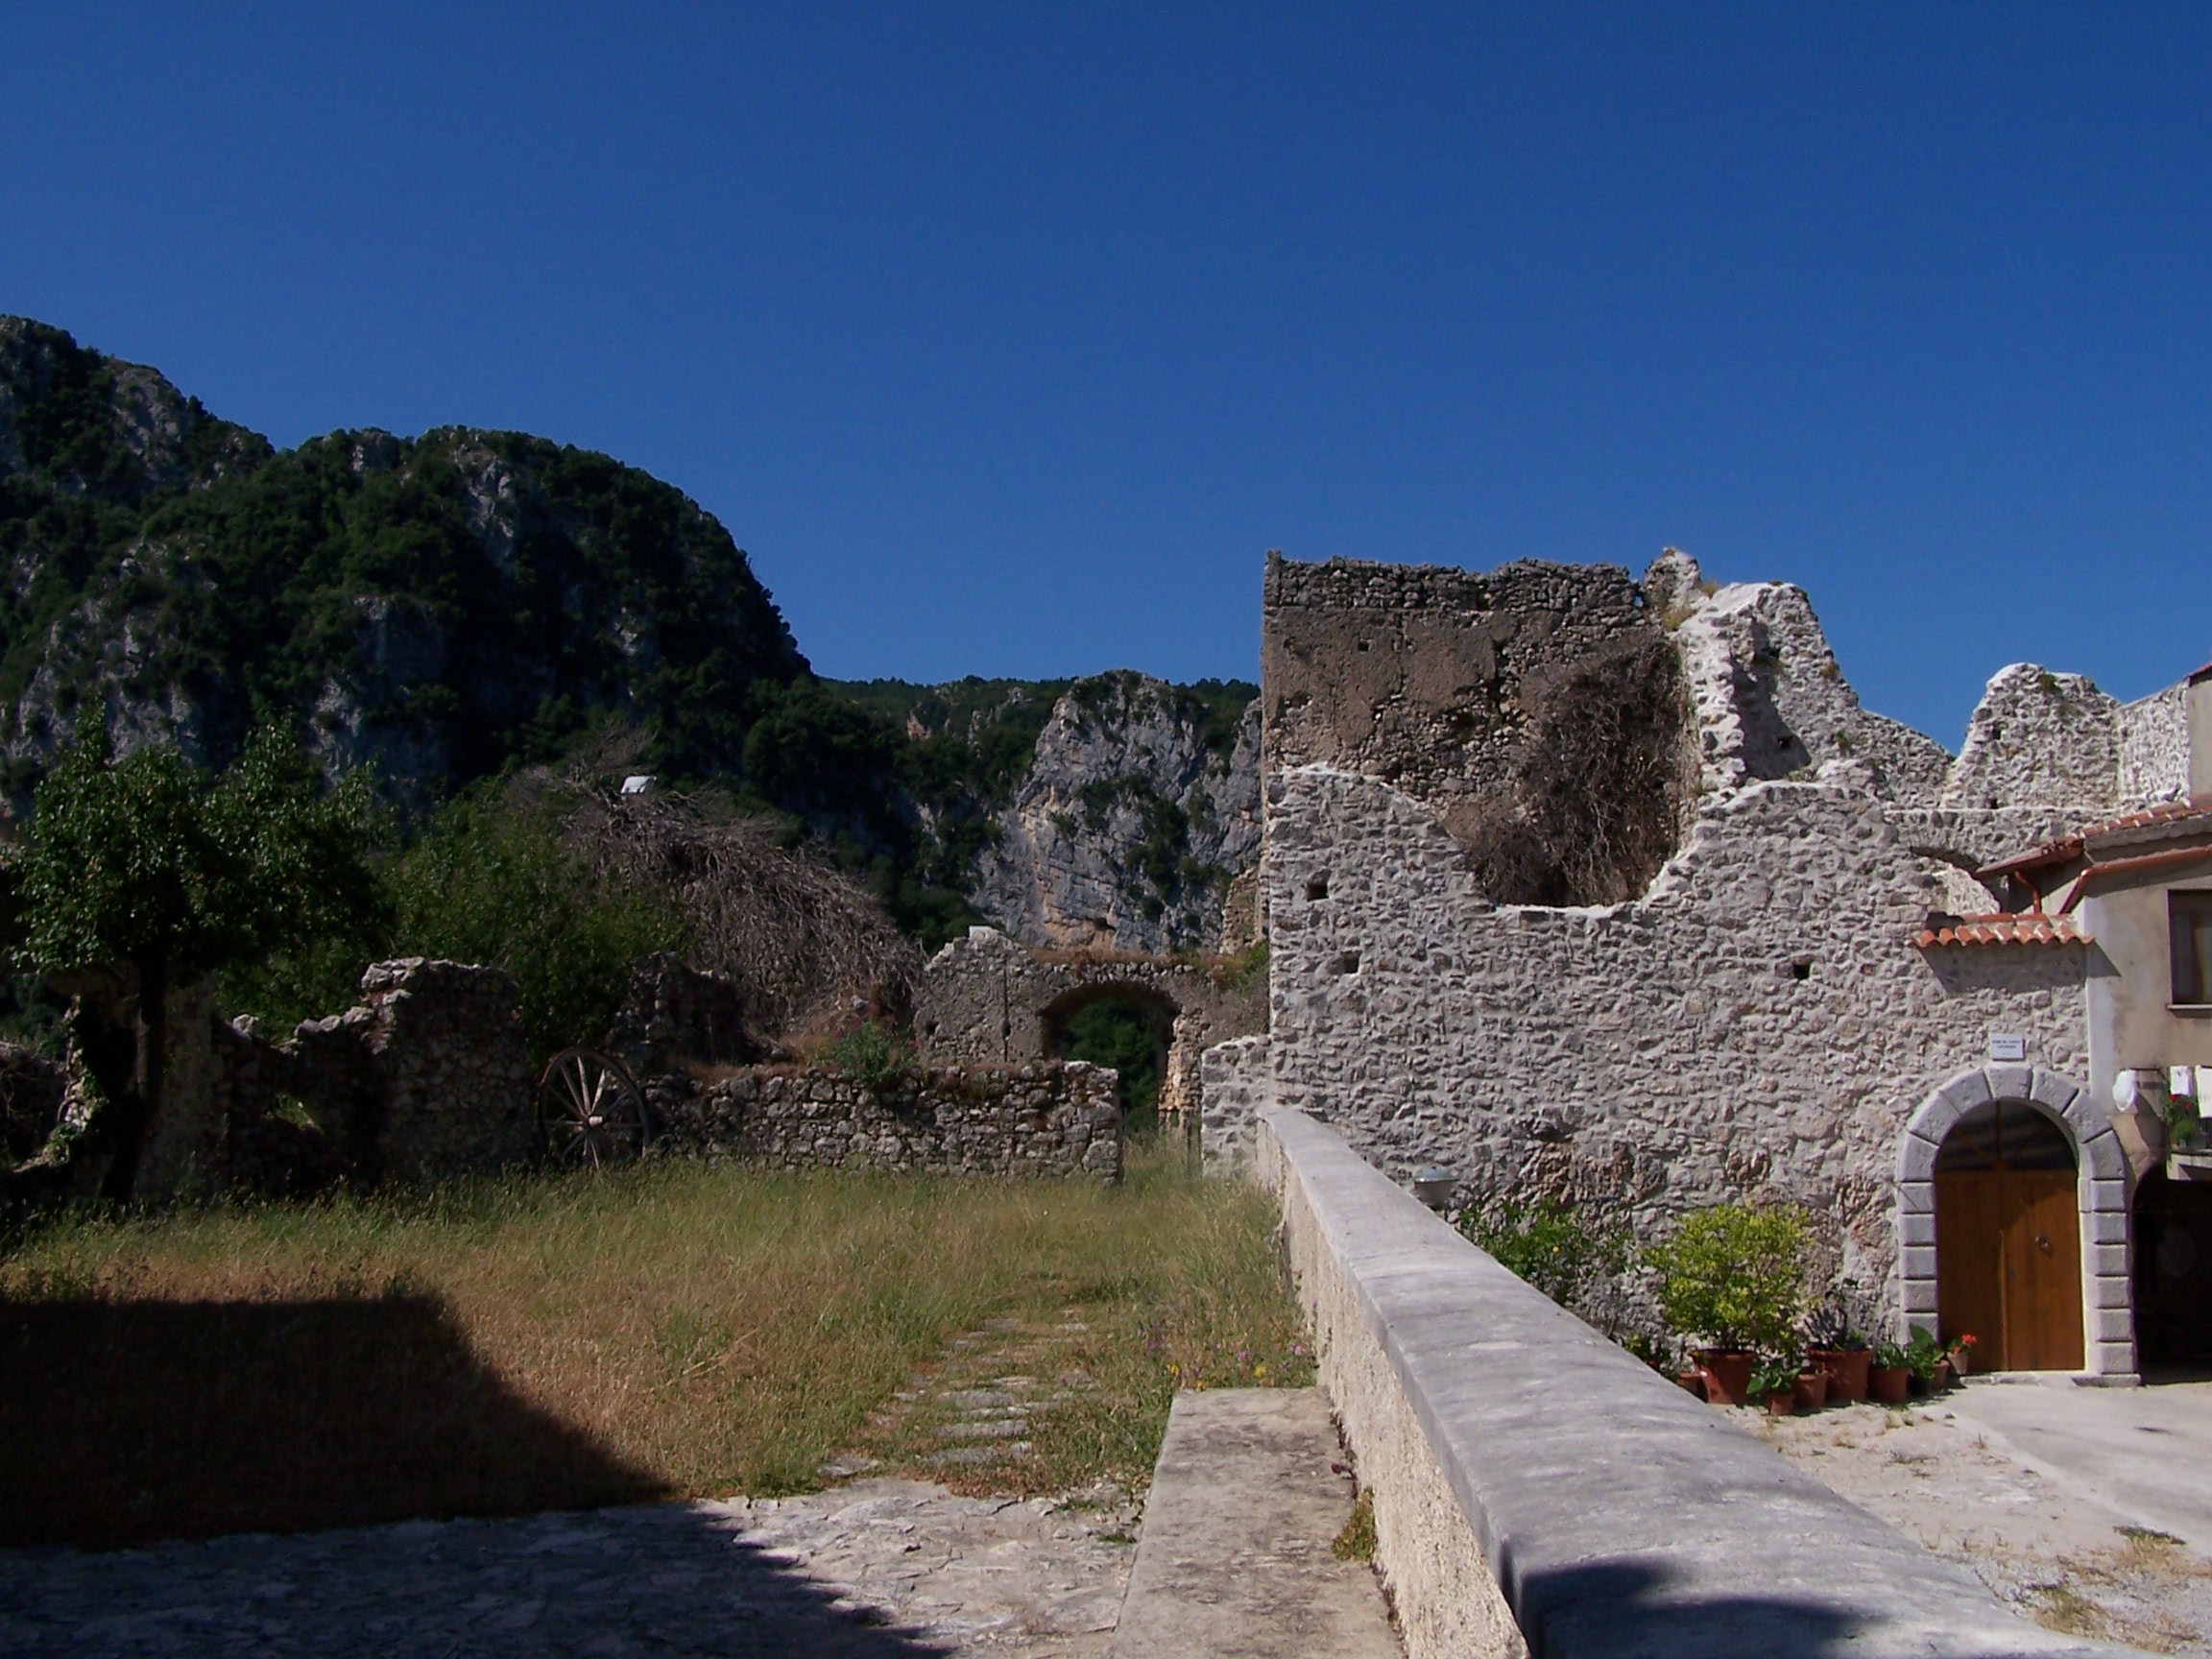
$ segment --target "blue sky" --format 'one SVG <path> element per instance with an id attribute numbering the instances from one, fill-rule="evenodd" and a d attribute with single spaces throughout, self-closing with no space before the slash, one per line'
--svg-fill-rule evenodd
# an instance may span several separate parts
<path id="1" fill-rule="evenodd" d="M 1723 579 L 1786 578 L 1807 586 L 1863 700 L 1956 744 L 1983 679 L 2008 661 L 2036 659 L 2139 696 L 2212 657 L 2212 7 L 11 7 L 0 84 L 0 304 L 163 371 L 212 407 L 287 443 L 343 424 L 511 426 L 606 450 L 677 483 L 729 523 L 824 674 L 1057 675 L 1124 664 L 1178 678 L 1254 674 L 1262 551 L 1485 565 L 1519 556 L 1642 564 L 1671 542 Z"/>

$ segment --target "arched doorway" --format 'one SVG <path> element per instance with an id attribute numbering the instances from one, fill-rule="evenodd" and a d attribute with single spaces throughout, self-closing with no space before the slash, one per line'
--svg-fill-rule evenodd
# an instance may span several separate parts
<path id="1" fill-rule="evenodd" d="M 1946 1341 L 1972 1333 L 1976 1369 L 2080 1370 L 2083 1363 L 2082 1293 L 2079 1181 L 2075 1149 L 2063 1128 L 2034 1104 L 2000 1099 L 1977 1106 L 1959 1118 L 1940 1143 L 1934 1167 L 1938 1328 Z"/>
<path id="2" fill-rule="evenodd" d="M 2212 1184 L 2169 1180 L 2162 1171 L 2152 1171 L 2139 1185 L 2134 1201 L 2137 1334 L 2142 1367 L 2184 1367 L 2197 1372 L 2212 1366 Z"/>
<path id="3" fill-rule="evenodd" d="M 1080 1060 L 1116 1069 L 1125 1134 L 1147 1137 L 1159 1128 L 1158 1107 L 1171 1046 L 1176 1010 L 1171 1001 L 1147 988 L 1111 982 L 1082 988 L 1059 998 L 1044 1011 L 1045 1051 L 1057 1058 Z"/>

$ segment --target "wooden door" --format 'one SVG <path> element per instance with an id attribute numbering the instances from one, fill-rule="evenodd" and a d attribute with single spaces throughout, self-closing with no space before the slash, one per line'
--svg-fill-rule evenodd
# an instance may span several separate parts
<path id="1" fill-rule="evenodd" d="M 1973 1360 L 1977 1369 L 2079 1370 L 2083 1359 L 2077 1181 L 2071 1170 L 2000 1168 L 1936 1174 L 1936 1237 L 1939 1330 L 1945 1341 L 1971 1333 L 1978 1339 Z"/>
<path id="2" fill-rule="evenodd" d="M 1973 1363 L 1980 1369 L 2007 1369 L 2003 1355 L 2004 1233 L 1998 1171 L 1936 1174 L 1936 1242 L 1939 1334 L 1948 1343 L 1969 1334 L 1977 1338 Z"/>
<path id="3" fill-rule="evenodd" d="M 2021 1370 L 2080 1370 L 2083 1361 L 2082 1302 L 2077 1181 L 2072 1171 L 2002 1170 L 2005 1211 L 2005 1334 L 2008 1368 Z"/>

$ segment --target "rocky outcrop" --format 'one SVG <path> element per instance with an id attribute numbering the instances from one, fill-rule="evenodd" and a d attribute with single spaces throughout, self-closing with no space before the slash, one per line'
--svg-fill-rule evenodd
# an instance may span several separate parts
<path id="1" fill-rule="evenodd" d="M 1148 952 L 1217 947 L 1230 881 L 1255 862 L 1260 842 L 1259 705 L 1252 703 L 1233 732 L 1210 732 L 1205 704 L 1171 685 L 1133 673 L 1116 673 L 1079 682 L 1061 698 L 1038 741 L 1030 771 L 975 868 L 971 895 L 975 906 L 1015 938 L 1039 946 L 1099 946 Z"/>
<path id="2" fill-rule="evenodd" d="M 746 730 L 745 692 L 757 681 L 790 682 L 807 670 L 780 614 L 724 527 L 675 489 L 606 458 L 517 434 L 448 427 L 411 440 L 373 430 L 331 434 L 279 454 L 256 435 L 214 419 L 155 372 L 81 349 L 64 333 L 19 318 L 0 325 L 0 751 L 16 802 L 90 709 L 124 751 L 171 740 L 196 763 L 223 764 L 259 709 L 290 711 L 332 773 L 367 764 L 409 800 L 557 743 L 607 710 L 652 727 L 666 750 L 694 771 L 736 765 Z"/>

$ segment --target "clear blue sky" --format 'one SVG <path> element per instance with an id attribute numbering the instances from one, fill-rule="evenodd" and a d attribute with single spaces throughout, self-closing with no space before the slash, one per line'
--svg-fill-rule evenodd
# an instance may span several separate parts
<path id="1" fill-rule="evenodd" d="M 2036 659 L 2137 696 L 2212 656 L 2212 6 L 1076 7 L 998 7 L 12 6 L 0 51 L 0 303 L 164 371 L 217 410 L 289 443 L 342 424 L 512 426 L 607 450 L 680 485 L 729 523 L 825 674 L 1054 675 L 1125 664 L 1178 678 L 1254 674 L 1262 552 L 1485 565 L 1519 556 L 1642 564 L 1674 542 L 1724 579 L 1781 577 L 1808 586 L 1864 700 L 1956 744 L 1981 682 L 2006 661 Z"/>

